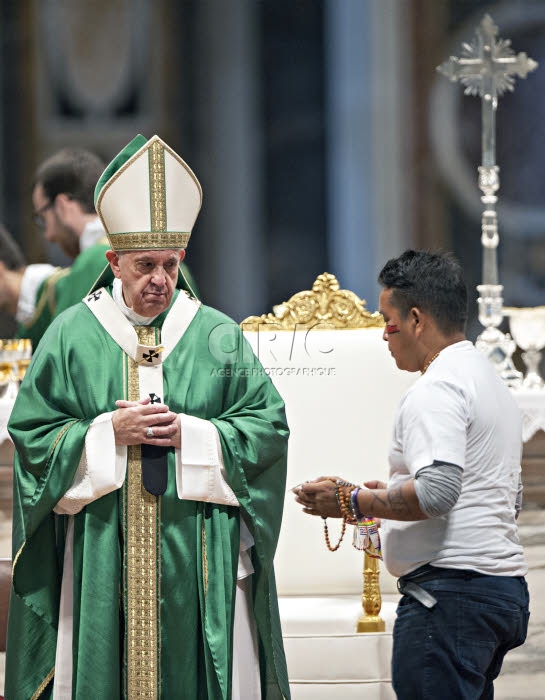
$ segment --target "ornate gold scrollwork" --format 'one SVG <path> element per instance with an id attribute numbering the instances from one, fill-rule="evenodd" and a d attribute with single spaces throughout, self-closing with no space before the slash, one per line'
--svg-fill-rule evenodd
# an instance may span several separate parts
<path id="1" fill-rule="evenodd" d="M 341 290 L 337 278 L 332 274 L 325 272 L 316 278 L 311 290 L 299 291 L 287 301 L 273 307 L 273 312 L 259 316 L 251 316 L 242 321 L 241 326 L 245 331 L 256 331 L 258 326 L 272 325 L 278 330 L 290 330 L 310 328 L 319 329 L 354 329 L 385 326 L 382 315 L 378 312 L 370 313 L 366 308 L 366 302 L 349 290 Z"/>

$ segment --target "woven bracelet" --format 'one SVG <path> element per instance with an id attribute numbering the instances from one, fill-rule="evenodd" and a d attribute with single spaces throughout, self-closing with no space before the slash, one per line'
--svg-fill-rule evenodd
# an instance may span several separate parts
<path id="1" fill-rule="evenodd" d="M 356 487 L 351 493 L 350 500 L 351 498 L 351 504 L 354 515 L 355 520 L 360 522 L 365 519 L 359 509 L 357 498 L 358 494 L 360 490 L 360 487 Z"/>

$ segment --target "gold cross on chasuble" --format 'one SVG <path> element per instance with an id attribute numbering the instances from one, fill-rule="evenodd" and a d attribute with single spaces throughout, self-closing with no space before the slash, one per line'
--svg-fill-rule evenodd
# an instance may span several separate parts
<path id="1" fill-rule="evenodd" d="M 139 343 L 136 350 L 136 360 L 137 364 L 154 366 L 161 363 L 162 359 L 161 355 L 164 350 L 164 346 L 148 346 Z"/>

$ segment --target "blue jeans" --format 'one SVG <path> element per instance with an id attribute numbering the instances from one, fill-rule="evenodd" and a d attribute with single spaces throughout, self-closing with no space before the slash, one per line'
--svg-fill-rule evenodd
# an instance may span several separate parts
<path id="1" fill-rule="evenodd" d="M 418 584 L 437 600 L 437 604 L 429 609 L 409 595 L 403 595 L 399 602 L 393 634 L 392 681 L 398 700 L 490 700 L 494 697 L 493 681 L 499 674 L 505 654 L 511 649 L 523 644 L 526 638 L 529 615 L 529 593 L 524 577 L 488 576 L 445 569 L 426 566 L 421 568 L 435 576 Z"/>

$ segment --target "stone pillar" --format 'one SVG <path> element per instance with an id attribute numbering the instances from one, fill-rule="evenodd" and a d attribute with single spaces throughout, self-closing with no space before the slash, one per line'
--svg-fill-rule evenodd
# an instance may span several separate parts
<path id="1" fill-rule="evenodd" d="M 25 13 L 24 3 L 0 2 L 0 106 L 0 188 L 0 219 L 18 242 L 22 245 L 24 237 L 21 232 L 20 200 L 22 193 L 20 177 L 24 167 L 21 162 L 19 144 L 27 136 L 20 124 L 22 120 L 22 105 L 26 88 L 23 82 L 20 61 L 22 48 L 25 38 L 23 24 Z"/>
<path id="2" fill-rule="evenodd" d="M 388 258 L 397 255 L 410 245 L 412 233 L 409 229 L 404 181 L 407 176 L 406 157 L 411 130 L 404 72 L 403 27 L 404 6 L 396 0 L 342 0 L 326 0 L 326 85 L 328 125 L 328 230 L 330 270 L 338 277 L 342 287 L 348 288 L 367 300 L 369 310 L 374 310 L 378 302 L 379 287 L 376 282 L 377 273 Z"/>
<path id="3" fill-rule="evenodd" d="M 199 262 L 199 286 L 206 291 L 205 301 L 240 321 L 248 315 L 265 312 L 264 250 L 262 216 L 262 158 L 259 133 L 258 64 L 256 43 L 260 33 L 257 24 L 258 3 L 253 0 L 230 0 L 230 2 L 212 1 L 196 4 L 197 46 L 203 47 L 196 57 L 196 106 L 200 111 L 196 120 L 199 148 L 196 169 L 204 190 L 203 207 L 194 235 L 205 238 L 205 244 L 200 240 L 197 254 L 206 258 Z"/>
<path id="4" fill-rule="evenodd" d="M 5 66 L 6 51 L 5 46 L 6 39 L 5 34 L 5 22 L 4 11 L 0 5 L 0 65 Z M 0 218 L 5 219 L 6 205 L 4 192 L 5 188 L 5 179 L 4 168 L 0 167 Z M 0 108 L 0 164 L 5 162 L 4 145 L 5 133 L 4 110 Z M 0 104 L 5 105 L 4 70 L 0 70 Z"/>

